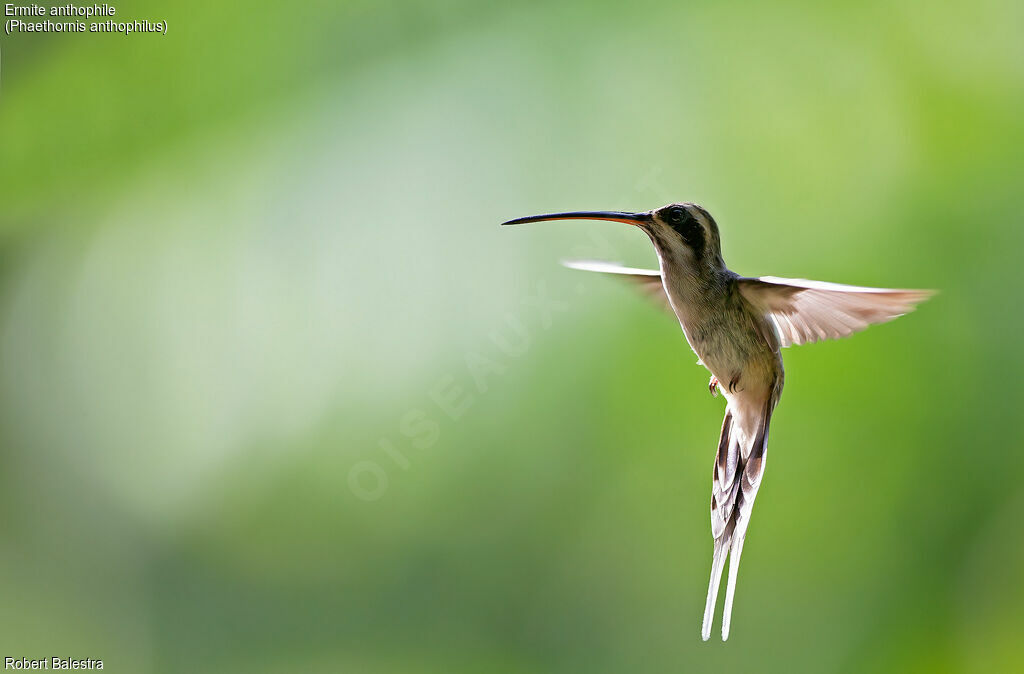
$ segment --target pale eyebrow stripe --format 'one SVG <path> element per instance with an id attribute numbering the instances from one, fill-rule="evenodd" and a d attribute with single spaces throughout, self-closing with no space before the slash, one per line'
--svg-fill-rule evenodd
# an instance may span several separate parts
<path id="1" fill-rule="evenodd" d="M 701 214 L 705 221 L 706 222 L 710 221 L 710 213 L 704 208 L 697 204 L 693 204 L 694 209 Z"/>
<path id="2" fill-rule="evenodd" d="M 699 216 L 698 221 L 701 225 L 705 233 L 705 236 L 709 236 L 713 235 L 713 231 L 712 231 L 710 214 L 702 207 L 697 204 L 691 203 L 692 210 Z"/>

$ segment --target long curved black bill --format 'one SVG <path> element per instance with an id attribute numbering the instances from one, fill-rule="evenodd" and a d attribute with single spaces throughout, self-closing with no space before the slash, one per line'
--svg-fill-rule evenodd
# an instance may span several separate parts
<path id="1" fill-rule="evenodd" d="M 604 220 L 620 222 L 633 225 L 639 225 L 653 221 L 650 213 L 637 213 L 610 211 L 583 211 L 581 212 L 569 212 L 529 216 L 506 221 L 501 225 L 514 225 L 553 220 Z"/>

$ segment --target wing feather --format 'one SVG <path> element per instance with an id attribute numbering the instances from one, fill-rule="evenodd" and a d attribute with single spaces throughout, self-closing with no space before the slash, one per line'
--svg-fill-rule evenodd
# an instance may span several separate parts
<path id="1" fill-rule="evenodd" d="M 739 278 L 737 282 L 741 293 L 750 303 L 769 317 L 776 327 L 782 346 L 797 345 L 827 339 L 841 338 L 864 329 L 870 325 L 886 322 L 907 313 L 934 293 L 927 290 L 892 289 L 853 286 L 801 279 L 788 279 L 768 276 L 757 278 Z"/>
<path id="2" fill-rule="evenodd" d="M 590 260 L 566 260 L 561 263 L 568 268 L 580 270 L 631 276 L 637 276 L 649 279 L 656 277 L 660 284 L 661 271 L 638 268 L 627 267 L 614 263 Z"/>
<path id="3" fill-rule="evenodd" d="M 638 285 L 643 292 L 660 306 L 671 312 L 673 312 L 662 282 L 660 271 L 637 268 L 627 267 L 613 263 L 597 261 L 571 260 L 561 262 L 565 266 L 572 269 L 618 275 Z"/>

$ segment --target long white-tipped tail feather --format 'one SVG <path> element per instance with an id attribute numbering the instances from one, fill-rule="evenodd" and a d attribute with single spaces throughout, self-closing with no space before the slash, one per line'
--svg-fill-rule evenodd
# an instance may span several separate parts
<path id="1" fill-rule="evenodd" d="M 728 550 L 728 541 L 719 538 L 715 543 L 712 567 L 702 627 L 702 639 L 707 642 L 710 637 L 721 579 Z"/>
<path id="2" fill-rule="evenodd" d="M 737 536 L 733 542 L 730 554 L 729 571 L 729 575 L 723 612 L 722 633 L 722 641 L 728 640 L 730 629 L 732 612 L 739 566 L 744 540 L 742 536 Z"/>
<path id="3" fill-rule="evenodd" d="M 765 465 L 767 440 L 771 414 L 781 392 L 781 377 L 772 384 L 764 401 L 756 403 L 752 412 L 749 405 L 741 404 L 734 409 L 732 400 L 725 416 L 713 473 L 711 508 L 711 527 L 714 540 L 714 549 L 711 574 L 702 628 L 702 637 L 706 642 L 710 637 L 717 598 L 726 559 L 729 558 L 729 574 L 723 611 L 722 634 L 723 642 L 729 638 L 740 559 L 754 501 L 758 492 Z"/>

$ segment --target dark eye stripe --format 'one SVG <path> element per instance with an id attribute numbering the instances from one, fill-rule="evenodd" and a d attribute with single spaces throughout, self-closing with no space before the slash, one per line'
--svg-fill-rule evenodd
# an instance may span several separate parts
<path id="1" fill-rule="evenodd" d="M 693 249 L 698 258 L 701 256 L 705 245 L 705 234 L 702 226 L 690 213 L 683 211 L 686 217 L 676 221 L 676 218 L 671 218 L 669 223 L 673 230 L 677 232 L 688 246 Z"/>
<path id="2" fill-rule="evenodd" d="M 689 225 L 680 233 L 685 242 L 693 249 L 698 258 L 702 256 L 703 251 L 705 244 L 705 240 L 703 227 L 699 223 L 694 220 L 690 220 Z"/>

